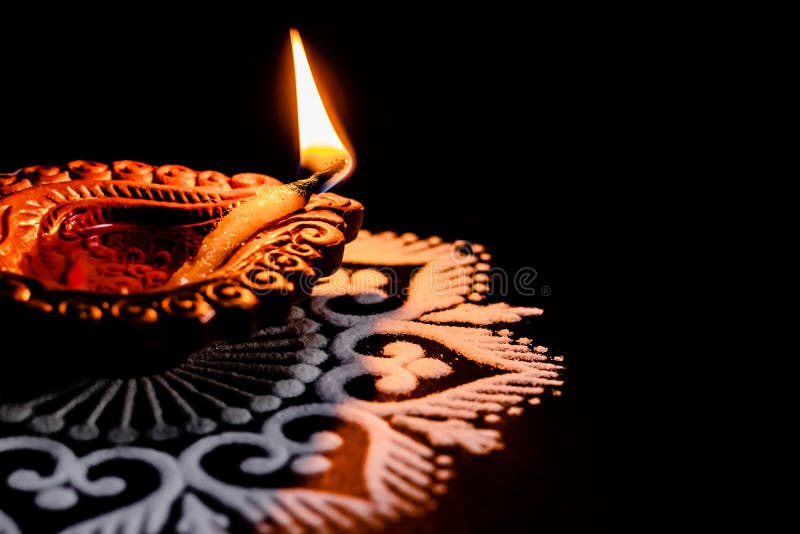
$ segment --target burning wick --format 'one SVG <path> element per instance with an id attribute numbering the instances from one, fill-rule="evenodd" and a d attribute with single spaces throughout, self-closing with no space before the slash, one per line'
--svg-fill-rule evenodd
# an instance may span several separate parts
<path id="1" fill-rule="evenodd" d="M 263 185 L 258 188 L 254 197 L 231 210 L 203 240 L 195 258 L 187 261 L 171 278 L 167 285 L 184 285 L 201 279 L 224 262 L 227 257 L 246 240 L 261 228 L 304 207 L 312 193 L 345 169 L 348 164 L 347 158 L 340 158 L 326 168 L 307 178 L 282 185 Z"/>
<path id="2" fill-rule="evenodd" d="M 218 267 L 243 243 L 262 228 L 304 207 L 312 193 L 326 191 L 349 176 L 354 168 L 354 157 L 341 140 L 329 117 L 318 91 L 298 32 L 292 28 L 290 32 L 294 64 L 301 165 L 314 173 L 310 177 L 279 186 L 263 185 L 257 189 L 254 197 L 233 209 L 221 219 L 216 228 L 205 237 L 195 258 L 186 261 L 172 276 L 168 282 L 168 286 L 183 285 L 201 280 Z"/>

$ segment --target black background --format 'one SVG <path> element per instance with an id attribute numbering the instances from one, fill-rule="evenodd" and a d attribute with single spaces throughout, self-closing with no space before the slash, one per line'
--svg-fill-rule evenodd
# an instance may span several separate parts
<path id="1" fill-rule="evenodd" d="M 7 33 L 0 54 L 0 170 L 11 171 L 30 164 L 61 164 L 76 158 L 106 162 L 130 158 L 156 164 L 175 163 L 230 173 L 252 171 L 292 179 L 296 164 L 287 28 L 299 27 L 318 78 L 322 80 L 358 155 L 356 174 L 336 191 L 366 205 L 365 227 L 482 242 L 493 254 L 493 263 L 513 273 L 526 266 L 537 270 L 534 297 L 510 296 L 511 302 L 544 307 L 546 316 L 532 330 L 535 340 L 566 356 L 567 378 L 564 395 L 526 413 L 507 434 L 507 451 L 472 461 L 436 512 L 412 525 L 429 531 L 592 532 L 660 529 L 690 507 L 697 488 L 688 483 L 675 492 L 677 453 L 685 434 L 677 407 L 691 390 L 691 371 L 681 366 L 684 319 L 675 310 L 686 294 L 678 275 L 692 265 L 692 255 L 673 228 L 675 219 L 689 216 L 695 206 L 687 195 L 682 155 L 697 147 L 675 131 L 685 120 L 687 92 L 700 72 L 681 62 L 680 38 L 648 14 L 632 25 L 622 14 L 586 12 L 557 13 L 464 12 L 435 15 L 426 12 L 354 13 L 332 8 L 300 16 L 231 9 L 172 16 L 128 12 L 94 21 L 72 17 L 44 22 L 38 17 L 4 16 Z"/>

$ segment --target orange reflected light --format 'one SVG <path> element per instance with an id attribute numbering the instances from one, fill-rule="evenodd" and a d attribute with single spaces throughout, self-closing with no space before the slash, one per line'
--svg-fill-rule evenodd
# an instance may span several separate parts
<path id="1" fill-rule="evenodd" d="M 350 176 L 355 168 L 355 158 L 353 152 L 347 148 L 333 125 L 317 88 L 299 33 L 295 28 L 290 30 L 295 78 L 300 155 L 300 165 L 313 172 L 318 172 L 326 168 L 338 160 L 345 159 L 346 163 L 343 169 L 322 185 L 321 191 L 327 190 Z"/>

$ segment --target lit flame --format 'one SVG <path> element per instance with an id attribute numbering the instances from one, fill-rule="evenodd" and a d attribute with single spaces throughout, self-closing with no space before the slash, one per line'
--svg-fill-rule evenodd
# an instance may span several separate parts
<path id="1" fill-rule="evenodd" d="M 306 54 L 298 31 L 291 28 L 290 33 L 292 48 L 297 99 L 300 154 L 300 164 L 312 172 L 318 172 L 326 168 L 339 159 L 345 159 L 346 163 L 343 169 L 332 177 L 321 187 L 321 191 L 327 190 L 351 175 L 354 168 L 354 155 L 346 148 L 329 117 L 316 86 Z"/>

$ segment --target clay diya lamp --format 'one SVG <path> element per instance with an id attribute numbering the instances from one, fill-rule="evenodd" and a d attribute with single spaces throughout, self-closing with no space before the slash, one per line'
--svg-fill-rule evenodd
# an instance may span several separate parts
<path id="1" fill-rule="evenodd" d="M 334 172 L 318 173 L 306 180 L 285 184 L 267 175 L 251 173 L 230 176 L 214 171 L 198 171 L 179 165 L 156 166 L 136 161 L 96 162 L 74 161 L 62 166 L 33 166 L 0 176 L 0 316 L 4 319 L 3 354 L 13 358 L 30 357 L 85 363 L 84 368 L 106 374 L 131 374 L 172 366 L 196 350 L 216 340 L 244 337 L 286 318 L 292 306 L 308 296 L 317 278 L 329 275 L 340 266 L 345 244 L 357 236 L 364 210 L 359 202 L 329 192 L 316 194 L 319 184 Z M 254 219 L 253 213 L 267 214 Z"/>
<path id="2" fill-rule="evenodd" d="M 133 161 L 98 162 L 74 161 L 62 166 L 33 166 L 0 176 L 0 316 L 3 320 L 2 355 L 17 365 L 45 369 L 127 376 L 170 367 L 215 340 L 248 337 L 263 326 L 286 319 L 292 305 L 308 296 L 315 281 L 339 268 L 345 244 L 356 237 L 364 212 L 360 203 L 325 191 L 351 174 L 355 159 L 333 126 L 317 90 L 298 32 L 291 30 L 297 96 L 300 163 L 312 176 L 287 184 L 264 174 L 246 173 L 231 176 L 208 170 L 200 172 L 180 165 L 155 165 Z"/>

